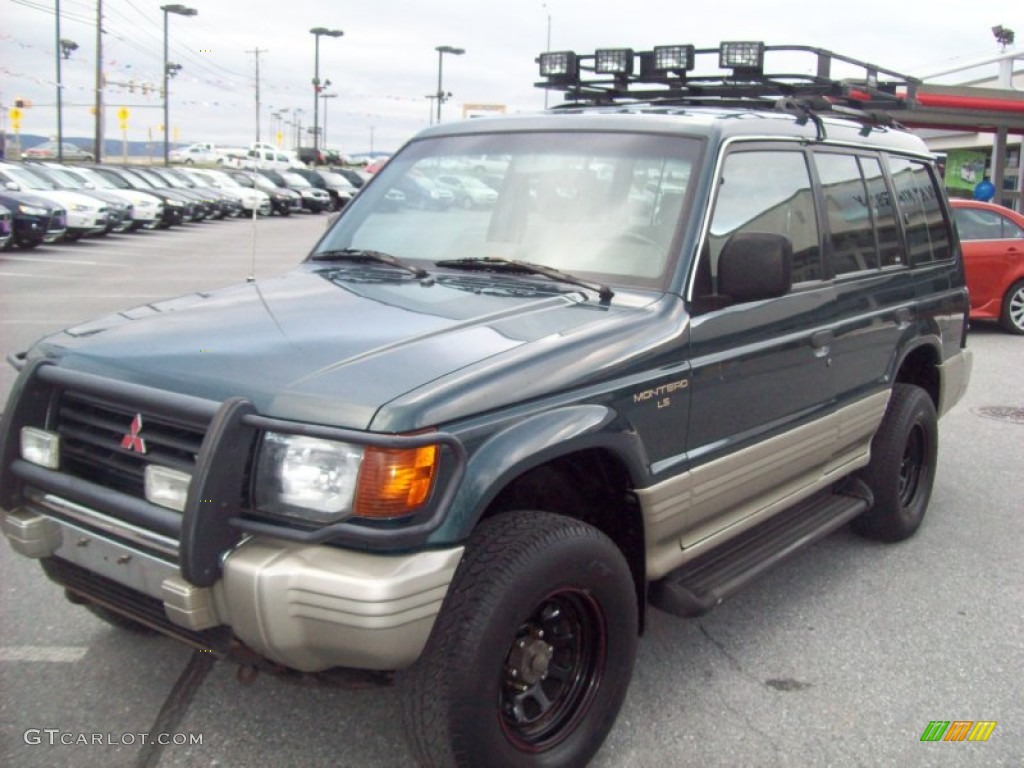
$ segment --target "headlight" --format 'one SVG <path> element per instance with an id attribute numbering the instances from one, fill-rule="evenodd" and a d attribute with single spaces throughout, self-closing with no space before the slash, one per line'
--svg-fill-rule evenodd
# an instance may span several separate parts
<path id="1" fill-rule="evenodd" d="M 168 199 L 165 203 L 166 207 L 176 208 L 180 208 L 184 206 L 182 202 L 172 199 Z"/>
<path id="2" fill-rule="evenodd" d="M 439 457 L 438 445 L 429 445 L 407 449 L 388 449 L 359 446 L 333 440 L 268 432 L 264 435 L 258 458 L 254 494 L 256 507 L 266 513 L 322 524 L 337 522 L 351 516 L 380 519 L 392 519 L 413 514 L 428 500 L 436 476 Z"/>
<path id="3" fill-rule="evenodd" d="M 47 209 L 23 204 L 18 204 L 18 211 L 26 215 L 37 216 L 43 216 L 47 215 Z"/>
<path id="4" fill-rule="evenodd" d="M 363 450 L 357 446 L 330 440 L 269 432 L 264 435 L 257 466 L 255 497 L 256 505 L 265 512 L 322 523 L 334 522 L 348 515 L 351 511 Z"/>

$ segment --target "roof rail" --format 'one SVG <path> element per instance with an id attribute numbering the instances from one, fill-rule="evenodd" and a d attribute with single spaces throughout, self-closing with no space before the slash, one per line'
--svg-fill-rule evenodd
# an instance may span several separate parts
<path id="1" fill-rule="evenodd" d="M 885 112 L 914 105 L 919 79 L 817 47 L 789 45 L 770 46 L 758 41 L 722 42 L 719 47 L 698 49 L 691 45 L 658 46 L 649 51 L 635 51 L 629 48 L 601 49 L 592 54 L 559 51 L 542 53 L 537 59 L 543 81 L 535 83 L 537 87 L 565 92 L 566 108 L 581 104 L 612 105 L 621 104 L 696 105 L 788 109 L 812 117 L 816 112 L 830 111 L 871 124 L 895 124 Z M 717 57 L 718 71 L 707 75 L 695 72 L 698 59 L 706 60 L 711 56 Z M 769 57 L 784 61 L 789 70 L 770 72 L 764 64 Z M 837 79 L 833 71 L 849 70 L 853 76 Z"/>

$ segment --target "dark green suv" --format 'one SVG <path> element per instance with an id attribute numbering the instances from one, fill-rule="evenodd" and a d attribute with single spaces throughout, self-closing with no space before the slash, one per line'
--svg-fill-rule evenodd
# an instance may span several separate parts
<path id="1" fill-rule="evenodd" d="M 625 696 L 647 604 L 687 617 L 704 613 L 781 558 L 847 523 L 868 537 L 894 542 L 910 536 L 922 522 L 936 476 L 937 418 L 961 399 L 970 375 L 963 265 L 944 193 L 923 142 L 900 129 L 836 118 L 812 109 L 693 103 L 676 96 L 434 126 L 407 144 L 354 199 L 304 262 L 283 277 L 149 305 L 48 336 L 29 350 L 3 420 L 0 499 L 7 538 L 79 602 L 117 624 L 150 626 L 226 658 L 264 659 L 268 668 L 401 670 L 408 731 L 417 757 L 427 765 L 582 766 L 599 748 Z M 466 172 L 483 156 L 498 199 L 486 208 L 431 209 L 407 204 L 398 192 L 409 181 Z M 564 85 L 578 75 L 563 68 L 548 75 Z"/>

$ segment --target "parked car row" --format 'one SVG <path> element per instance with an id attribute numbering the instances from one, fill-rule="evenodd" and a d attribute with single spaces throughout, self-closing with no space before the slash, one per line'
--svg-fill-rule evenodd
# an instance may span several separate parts
<path id="1" fill-rule="evenodd" d="M 301 212 L 316 214 L 328 210 L 338 210 L 350 201 L 358 189 L 342 175 L 328 170 L 254 171 L 56 163 L 47 160 L 27 162 L 0 162 L 0 248 L 33 248 L 42 243 L 72 242 L 84 237 L 103 236 L 111 232 L 161 229 L 209 219 L 236 218 L 245 215 L 288 215 Z"/>

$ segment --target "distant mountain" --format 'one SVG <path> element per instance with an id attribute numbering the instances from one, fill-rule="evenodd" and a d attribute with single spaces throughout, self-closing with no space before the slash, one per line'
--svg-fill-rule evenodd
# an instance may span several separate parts
<path id="1" fill-rule="evenodd" d="M 129 141 L 124 144 L 118 139 L 107 138 L 104 142 L 103 158 L 113 160 L 121 157 L 125 154 L 130 157 L 162 157 L 163 151 L 163 146 L 162 142 Z M 49 136 L 30 134 L 20 134 L 21 151 L 25 150 L 49 140 Z M 94 147 L 94 140 L 89 137 L 65 136 L 63 140 L 91 152 Z M 12 154 L 11 149 L 14 144 L 14 136 L 8 133 L 5 144 L 7 159 L 21 159 Z"/>

